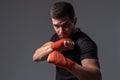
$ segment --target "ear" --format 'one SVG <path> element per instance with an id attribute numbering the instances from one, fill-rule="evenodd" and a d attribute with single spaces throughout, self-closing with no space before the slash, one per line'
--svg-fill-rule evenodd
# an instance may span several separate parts
<path id="1" fill-rule="evenodd" d="M 74 20 L 74 25 L 76 25 L 77 21 L 77 17 L 75 17 Z"/>

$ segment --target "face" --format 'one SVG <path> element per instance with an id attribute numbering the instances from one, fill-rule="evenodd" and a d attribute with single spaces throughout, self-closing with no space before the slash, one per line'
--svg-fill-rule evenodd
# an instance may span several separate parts
<path id="1" fill-rule="evenodd" d="M 67 17 L 65 17 L 61 19 L 56 19 L 52 18 L 52 21 L 55 32 L 57 33 L 60 38 L 62 38 L 69 37 L 72 32 L 74 31 L 75 27 L 75 20 L 72 20 Z"/>

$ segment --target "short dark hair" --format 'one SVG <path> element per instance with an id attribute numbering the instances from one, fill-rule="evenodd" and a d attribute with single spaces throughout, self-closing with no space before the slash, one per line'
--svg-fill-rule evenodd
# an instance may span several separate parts
<path id="1" fill-rule="evenodd" d="M 50 14 L 52 18 L 56 19 L 60 19 L 64 17 L 68 17 L 67 16 L 71 19 L 74 19 L 75 15 L 74 9 L 72 5 L 70 3 L 66 2 L 56 2 L 58 3 L 54 3 L 51 8 L 50 10 Z"/>

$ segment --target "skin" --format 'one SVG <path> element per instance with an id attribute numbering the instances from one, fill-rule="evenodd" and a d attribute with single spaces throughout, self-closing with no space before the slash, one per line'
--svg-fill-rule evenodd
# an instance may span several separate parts
<path id="1" fill-rule="evenodd" d="M 75 64 L 75 65 L 72 70 L 69 70 L 69 72 L 76 76 L 78 79 L 83 80 L 102 80 L 101 75 L 99 63 L 99 61 L 95 59 L 84 59 L 81 61 L 82 65 L 82 66 L 76 63 Z M 61 19 L 56 19 L 52 18 L 53 27 L 55 31 L 58 35 L 60 38 L 69 37 L 71 33 L 75 31 L 75 26 L 77 19 L 78 18 L 75 18 L 72 20 L 67 17 L 65 17 Z M 33 61 L 37 62 L 47 60 L 47 58 L 50 52 L 51 53 L 53 50 L 50 46 L 53 42 L 50 41 L 44 44 L 39 48 L 36 50 L 33 56 Z M 68 46 L 68 49 L 73 49 L 74 43 L 73 41 L 65 41 L 64 44 L 67 48 Z"/>
<path id="2" fill-rule="evenodd" d="M 72 32 L 74 32 L 76 22 L 76 18 L 73 20 L 71 20 L 67 17 L 65 17 L 61 19 L 53 19 L 52 17 L 53 27 L 55 31 L 58 35 L 60 38 L 69 37 Z"/>

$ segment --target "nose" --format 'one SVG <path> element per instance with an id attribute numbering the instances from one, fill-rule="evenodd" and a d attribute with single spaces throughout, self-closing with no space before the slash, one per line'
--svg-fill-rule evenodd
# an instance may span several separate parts
<path id="1" fill-rule="evenodd" d="M 62 33 L 63 33 L 64 30 L 63 27 L 60 27 L 59 32 Z"/>

